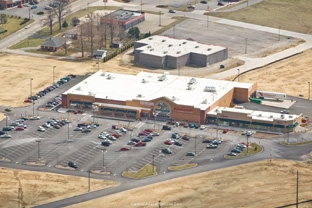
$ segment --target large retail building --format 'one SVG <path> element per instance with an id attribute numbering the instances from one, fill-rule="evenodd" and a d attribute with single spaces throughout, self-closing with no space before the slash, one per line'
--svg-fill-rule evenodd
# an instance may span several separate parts
<path id="1" fill-rule="evenodd" d="M 291 129 L 300 123 L 300 116 L 292 115 L 284 115 L 273 113 L 268 113 L 243 109 L 229 108 L 234 99 L 237 101 L 248 102 L 249 97 L 257 88 L 257 84 L 227 81 L 172 75 L 168 73 L 161 74 L 141 72 L 136 75 L 117 74 L 108 72 L 99 71 L 62 94 L 62 104 L 64 108 L 93 109 L 99 116 L 112 117 L 116 117 L 126 119 L 138 119 L 155 118 L 165 120 L 171 120 L 192 122 L 201 124 L 212 123 L 228 126 L 236 126 L 261 129 L 266 129 L 272 131 L 283 131 L 284 128 Z"/>

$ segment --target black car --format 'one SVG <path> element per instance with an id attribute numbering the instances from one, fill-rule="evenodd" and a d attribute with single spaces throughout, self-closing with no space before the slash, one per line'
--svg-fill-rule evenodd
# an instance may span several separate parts
<path id="1" fill-rule="evenodd" d="M 152 141 L 153 138 L 149 137 L 145 137 L 142 141 L 143 142 L 148 142 Z"/>
<path id="2" fill-rule="evenodd" d="M 136 142 L 140 142 L 140 140 L 136 138 L 132 138 L 131 141 Z"/>
<path id="3" fill-rule="evenodd" d="M 0 135 L 4 135 L 5 133 L 5 131 L 1 131 L 0 129 Z"/>
<path id="4" fill-rule="evenodd" d="M 11 127 L 7 126 L 5 127 L 3 127 L 2 131 L 11 131 L 13 129 Z"/>
<path id="5" fill-rule="evenodd" d="M 163 124 L 162 130 L 171 130 L 172 128 L 170 126 L 164 125 Z"/>
<path id="6" fill-rule="evenodd" d="M 206 139 L 204 139 L 202 143 L 212 143 L 212 140 Z"/>
<path id="7" fill-rule="evenodd" d="M 68 164 L 68 166 L 76 169 L 77 168 L 78 168 L 77 164 L 74 162 L 70 161 Z"/>
<path id="8" fill-rule="evenodd" d="M 110 146 L 111 144 L 111 142 L 109 141 L 104 141 L 100 144 L 104 146 Z"/>

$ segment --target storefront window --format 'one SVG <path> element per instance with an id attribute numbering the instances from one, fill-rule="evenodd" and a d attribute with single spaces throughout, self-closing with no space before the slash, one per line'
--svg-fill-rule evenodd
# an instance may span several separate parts
<path id="1" fill-rule="evenodd" d="M 156 105 L 156 106 L 154 110 L 156 114 L 157 117 L 163 117 L 170 118 L 170 114 L 171 112 L 170 107 L 167 103 L 163 102 L 158 102 Z"/>

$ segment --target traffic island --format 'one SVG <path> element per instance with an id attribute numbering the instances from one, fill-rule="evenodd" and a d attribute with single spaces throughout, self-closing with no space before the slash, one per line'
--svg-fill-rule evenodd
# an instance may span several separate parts
<path id="1" fill-rule="evenodd" d="M 124 171 L 122 174 L 123 177 L 134 179 L 143 179 L 148 177 L 155 176 L 157 175 L 156 168 L 156 167 L 149 164 L 146 165 L 137 171 L 130 171 L 132 170 Z"/>
<path id="2" fill-rule="evenodd" d="M 235 156 L 228 155 L 230 154 L 224 156 L 224 158 L 229 159 L 235 159 L 244 157 L 254 155 L 263 151 L 263 147 L 262 146 L 255 143 L 249 143 L 249 144 L 246 148 L 245 147 L 241 153 L 237 153 L 237 155 Z"/>
<path id="3" fill-rule="evenodd" d="M 176 166 L 170 166 L 169 165 L 168 170 L 173 171 L 175 171 L 187 169 L 196 167 L 198 164 L 196 163 L 190 163 L 192 164 L 187 164 Z"/>

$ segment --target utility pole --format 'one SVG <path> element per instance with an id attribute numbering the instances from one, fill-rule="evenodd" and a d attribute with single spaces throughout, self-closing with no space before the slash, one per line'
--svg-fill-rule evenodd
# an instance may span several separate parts
<path id="1" fill-rule="evenodd" d="M 159 11 L 159 26 L 161 26 L 161 11 Z"/>
<path id="2" fill-rule="evenodd" d="M 89 169 L 88 171 L 88 192 L 90 192 L 90 175 L 91 171 Z"/>
<path id="3" fill-rule="evenodd" d="M 55 67 L 57 66 L 53 66 L 53 85 L 55 82 Z"/>
<path id="4" fill-rule="evenodd" d="M 296 190 L 296 208 L 298 208 L 298 193 L 299 183 L 298 185 L 299 180 L 298 173 L 298 169 L 297 172 L 297 177 Z"/>
<path id="5" fill-rule="evenodd" d="M 247 46 L 248 38 L 245 38 L 245 54 L 247 54 Z"/>
<path id="6" fill-rule="evenodd" d="M 308 100 L 310 100 L 310 82 L 306 82 L 308 83 Z"/>
<path id="7" fill-rule="evenodd" d="M 237 79 L 238 77 L 238 83 L 239 81 L 240 69 L 236 69 L 238 70 L 238 74 Z"/>
<path id="8" fill-rule="evenodd" d="M 30 96 L 32 96 L 32 84 L 33 78 L 31 78 L 30 81 Z"/>
<path id="9" fill-rule="evenodd" d="M 36 141 L 38 144 L 38 160 L 40 160 L 40 150 L 39 145 L 40 147 L 39 143 L 40 145 L 41 140 L 36 140 Z"/>
<path id="10" fill-rule="evenodd" d="M 154 161 L 154 157 L 155 155 L 153 153 L 153 174 L 155 174 L 155 170 Z"/>

